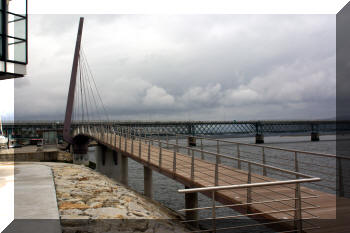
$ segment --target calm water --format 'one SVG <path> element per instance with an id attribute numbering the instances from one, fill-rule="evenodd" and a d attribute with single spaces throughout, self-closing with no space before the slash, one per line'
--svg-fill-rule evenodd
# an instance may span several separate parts
<path id="1" fill-rule="evenodd" d="M 335 154 L 336 150 L 336 139 L 335 135 L 327 135 L 323 136 L 320 136 L 320 142 L 310 142 L 310 136 L 277 136 L 265 137 L 265 145 L 307 151 Z M 169 178 L 154 171 L 153 174 L 153 188 L 154 192 L 153 195 L 155 200 L 174 210 L 184 209 L 184 194 L 180 194 L 176 191 L 185 187 L 177 182 Z M 129 158 L 129 186 L 133 189 L 143 194 L 143 166 Z M 255 138 L 228 138 L 224 140 L 239 142 L 250 143 L 255 143 Z M 199 195 L 199 207 L 210 206 L 208 198 L 200 194 Z M 266 228 L 258 227 L 260 228 L 249 229 L 245 231 L 240 230 L 235 232 L 274 232 Z M 225 215 L 230 214 L 238 214 L 231 210 L 218 211 L 218 217 L 221 214 Z M 205 212 L 201 212 L 199 217 L 209 217 L 210 211 Z M 215 144 L 211 145 L 207 145 L 205 150 L 215 150 Z M 225 152 L 225 147 L 223 147 L 222 152 L 223 153 L 229 154 L 232 149 L 228 147 Z M 186 140 L 182 140 L 182 144 L 184 144 Z M 250 220 L 254 225 L 254 221 Z"/>

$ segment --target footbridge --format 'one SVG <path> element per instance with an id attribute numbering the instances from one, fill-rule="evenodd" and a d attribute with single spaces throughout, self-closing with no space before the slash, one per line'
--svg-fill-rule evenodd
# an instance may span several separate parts
<path id="1" fill-rule="evenodd" d="M 205 231 L 215 231 L 235 229 L 237 233 L 250 227 L 267 226 L 277 231 L 298 232 L 307 232 L 319 229 L 318 219 L 336 219 L 336 193 L 344 193 L 340 182 L 344 178 L 342 173 L 336 173 L 336 165 L 339 158 L 334 155 L 293 150 L 250 144 L 239 143 L 217 139 L 196 137 L 197 145 L 191 147 L 182 135 L 150 135 L 142 128 L 121 127 L 115 128 L 109 128 L 85 125 L 75 128 L 72 136 L 82 143 L 84 140 L 93 141 L 98 145 L 93 159 L 80 151 L 74 154 L 74 162 L 87 165 L 127 185 L 128 181 L 128 159 L 132 159 L 142 164 L 144 168 L 144 194 L 151 198 L 153 193 L 152 172 L 156 171 L 183 184 L 186 188 L 178 191 L 184 194 L 185 202 L 185 209 L 178 210 L 185 213 L 186 218 L 184 222 L 194 224 L 195 226 L 210 225 Z M 212 200 L 209 206 L 198 206 L 198 193 L 203 194 Z M 254 224 L 235 224 L 234 220 L 248 216 L 258 222 Z M 234 212 L 226 212 L 222 209 L 228 209 Z"/>
<path id="2" fill-rule="evenodd" d="M 132 122 L 94 121 L 91 116 L 92 108 L 101 108 L 101 112 L 106 112 L 99 94 L 93 94 L 96 89 L 84 52 L 80 49 L 83 22 L 81 17 L 78 32 L 62 136 L 71 146 L 74 163 L 84 164 L 128 186 L 128 160 L 131 159 L 143 165 L 144 175 L 144 194 L 152 199 L 153 193 L 153 172 L 158 172 L 184 185 L 178 192 L 184 194 L 185 208 L 178 211 L 185 213 L 183 222 L 195 226 L 195 232 L 250 232 L 258 227 L 260 233 L 263 227 L 268 232 L 307 232 L 324 230 L 330 232 L 326 225 L 323 229 L 321 219 L 336 219 L 336 196 L 344 196 L 349 190 L 344 189 L 344 180 L 350 177 L 343 172 L 341 164 L 348 161 L 347 157 L 342 157 L 329 154 L 292 150 L 254 144 L 239 143 L 227 140 L 209 138 L 210 134 L 222 134 L 236 132 L 257 135 L 257 141 L 263 141 L 263 134 L 279 132 L 309 132 L 313 133 L 317 130 L 334 131 L 334 122 L 311 121 L 295 122 L 225 122 L 176 122 L 168 123 Z M 203 206 L 199 206 L 199 194 L 206 196 L 209 204 Z M 89 146 L 96 146 L 95 154 L 89 154 Z"/>

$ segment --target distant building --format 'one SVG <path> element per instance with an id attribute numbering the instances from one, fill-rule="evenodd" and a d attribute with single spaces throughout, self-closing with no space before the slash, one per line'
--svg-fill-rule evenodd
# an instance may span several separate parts
<path id="1" fill-rule="evenodd" d="M 28 62 L 28 49 L 27 38 L 28 34 L 27 7 L 27 0 L 0 0 L 0 80 L 22 77 L 26 74 L 26 66 Z"/>

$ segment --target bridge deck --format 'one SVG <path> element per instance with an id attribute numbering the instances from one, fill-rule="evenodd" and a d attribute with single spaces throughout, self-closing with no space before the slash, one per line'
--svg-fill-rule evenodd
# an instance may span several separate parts
<path id="1" fill-rule="evenodd" d="M 160 163 L 160 147 L 151 145 L 148 156 L 148 149 L 149 145 L 141 141 L 141 151 L 139 145 L 140 142 L 136 140 L 126 139 L 117 135 L 108 136 L 88 135 L 100 143 L 114 150 L 120 151 L 125 155 L 167 176 L 180 182 L 186 186 L 193 187 L 200 187 L 215 186 L 215 163 L 197 158 L 194 159 L 194 168 L 193 181 L 191 178 L 191 157 L 181 153 L 176 153 L 176 164 L 174 170 L 174 150 L 162 148 Z M 261 213 L 253 217 L 258 219 L 283 220 L 292 220 L 294 217 L 294 200 L 287 200 L 295 197 L 295 184 L 290 185 L 263 187 L 257 187 L 252 189 L 251 197 L 252 202 L 259 202 L 271 200 L 282 200 L 269 203 L 252 204 L 250 208 L 250 213 Z M 331 194 L 301 186 L 303 201 L 302 200 L 303 218 L 308 219 L 317 216 L 321 219 L 336 219 L 336 196 Z M 225 185 L 246 184 L 248 175 L 246 171 L 220 164 L 219 166 L 218 185 Z M 224 204 L 230 205 L 235 204 L 247 203 L 247 189 L 231 190 L 219 191 L 216 195 L 216 200 Z M 275 179 L 261 175 L 253 174 L 251 178 L 251 183 L 271 181 L 276 181 Z M 247 213 L 247 205 L 238 205 L 231 208 L 244 214 Z M 209 193 L 203 193 L 209 196 Z M 292 222 L 287 223 L 292 225 Z M 316 198 L 312 197 L 319 196 Z"/>

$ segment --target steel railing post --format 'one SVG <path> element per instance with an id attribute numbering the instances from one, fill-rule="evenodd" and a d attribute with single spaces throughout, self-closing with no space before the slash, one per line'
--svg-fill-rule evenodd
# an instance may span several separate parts
<path id="1" fill-rule="evenodd" d="M 204 160 L 204 156 L 203 147 L 203 140 L 201 137 L 200 141 L 201 145 L 200 144 L 201 148 L 200 146 L 201 150 L 201 159 Z"/>
<path id="2" fill-rule="evenodd" d="M 127 130 L 125 130 L 124 144 L 124 149 L 126 153 L 127 151 L 127 137 L 128 133 L 127 135 Z"/>
<path id="3" fill-rule="evenodd" d="M 159 168 L 161 168 L 162 162 L 162 144 L 160 140 L 159 142 Z"/>
<path id="4" fill-rule="evenodd" d="M 117 147 L 117 134 L 118 133 L 114 132 L 114 146 Z"/>
<path id="5" fill-rule="evenodd" d="M 212 191 L 212 232 L 216 233 L 214 232 L 216 232 L 216 210 L 215 195 L 215 191 Z"/>
<path id="6" fill-rule="evenodd" d="M 239 144 L 237 144 L 237 156 L 238 160 L 237 161 L 237 165 L 238 169 L 241 169 L 241 164 L 240 155 L 240 151 Z"/>
<path id="7" fill-rule="evenodd" d="M 294 152 L 294 157 L 295 167 L 294 171 L 295 169 L 295 172 L 299 172 L 298 156 L 297 152 Z M 299 175 L 296 175 L 297 180 L 299 177 Z"/>
<path id="8" fill-rule="evenodd" d="M 247 183 L 250 184 L 251 182 L 251 164 L 252 163 L 248 162 L 248 172 Z M 247 190 L 247 203 L 251 203 L 252 201 L 251 193 L 252 194 L 251 188 L 248 187 Z M 247 213 L 250 213 L 250 204 L 247 204 Z"/>
<path id="9" fill-rule="evenodd" d="M 194 182 L 194 151 L 192 148 L 191 166 L 191 181 Z"/>
<path id="10" fill-rule="evenodd" d="M 177 152 L 179 152 L 178 139 L 178 135 L 176 133 L 176 148 Z"/>
<path id="11" fill-rule="evenodd" d="M 173 175 L 175 178 L 176 168 L 176 151 L 178 150 L 174 150 L 173 157 Z"/>
<path id="12" fill-rule="evenodd" d="M 169 138 L 167 133 L 166 137 L 167 149 L 169 149 Z"/>
<path id="13" fill-rule="evenodd" d="M 110 145 L 112 145 L 112 131 L 110 129 Z"/>
<path id="14" fill-rule="evenodd" d="M 149 164 L 150 162 L 150 150 L 151 144 L 151 140 L 149 140 L 148 149 L 148 159 L 147 160 Z"/>
<path id="15" fill-rule="evenodd" d="M 122 131 L 122 129 L 120 129 L 119 142 L 119 150 L 123 149 L 121 147 L 121 145 Z"/>
<path id="16" fill-rule="evenodd" d="M 219 174 L 219 170 L 218 172 L 219 168 L 219 156 L 217 153 L 216 157 L 215 170 L 215 178 L 214 176 L 215 181 L 214 179 L 215 186 L 218 186 L 219 184 L 219 176 L 218 178 Z"/>
<path id="17" fill-rule="evenodd" d="M 139 158 L 141 158 L 141 136 L 139 139 Z"/>
<path id="18" fill-rule="evenodd" d="M 342 165 L 341 158 L 337 157 L 336 158 L 336 169 L 337 173 L 338 173 L 336 178 L 338 189 L 338 196 L 340 197 L 344 197 L 344 184 L 342 170 Z"/>
<path id="19" fill-rule="evenodd" d="M 300 233 L 302 233 L 302 213 L 301 200 L 301 196 L 300 183 L 296 183 L 295 196 L 295 207 L 294 222 L 295 230 Z"/>
<path id="20" fill-rule="evenodd" d="M 220 154 L 220 146 L 219 148 L 220 144 L 219 146 L 219 140 L 217 140 L 217 154 Z M 221 158 L 219 155 L 219 161 L 217 162 L 221 163 Z"/>
<path id="21" fill-rule="evenodd" d="M 131 153 L 133 156 L 134 143 L 134 139 L 131 134 Z"/>
<path id="22" fill-rule="evenodd" d="M 217 142 L 217 154 L 220 154 L 219 141 L 220 140 L 216 140 Z"/>
<path id="23" fill-rule="evenodd" d="M 267 175 L 266 166 L 265 167 L 266 163 L 265 152 L 264 147 L 262 147 L 262 162 L 264 166 L 263 167 L 263 175 L 266 176 Z"/>
<path id="24" fill-rule="evenodd" d="M 153 132 L 151 128 L 150 133 L 149 139 L 151 140 L 153 137 Z M 152 143 L 153 146 L 153 140 L 149 142 Z"/>
<path id="25" fill-rule="evenodd" d="M 109 142 L 109 132 L 108 127 L 107 125 L 106 132 L 105 143 L 108 144 Z"/>

